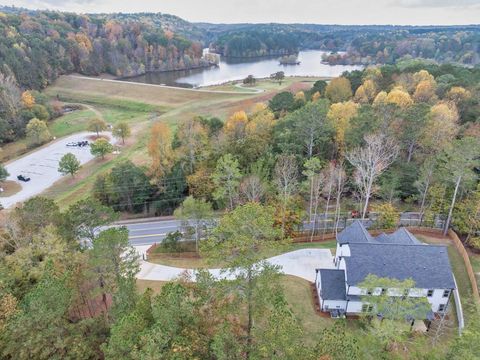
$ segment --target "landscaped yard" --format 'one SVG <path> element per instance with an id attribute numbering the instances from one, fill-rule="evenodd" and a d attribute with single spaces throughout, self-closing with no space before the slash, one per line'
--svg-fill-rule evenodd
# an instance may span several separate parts
<path id="1" fill-rule="evenodd" d="M 169 252 L 158 245 L 148 258 L 148 261 L 153 263 L 183 268 L 218 268 L 224 265 L 222 262 L 213 263 L 209 263 L 199 255 L 195 253 L 195 242 L 182 242 L 181 245 L 182 252 L 175 253 Z M 309 248 L 318 248 L 329 249 L 334 252 L 336 245 L 335 239 L 323 242 L 301 243 L 291 243 L 286 245 L 280 246 L 276 249 L 271 251 L 265 252 L 261 255 L 265 258 L 276 256 L 287 252 Z"/>

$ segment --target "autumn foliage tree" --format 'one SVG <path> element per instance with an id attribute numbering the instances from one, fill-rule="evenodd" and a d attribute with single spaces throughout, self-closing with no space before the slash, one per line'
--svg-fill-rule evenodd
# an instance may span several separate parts
<path id="1" fill-rule="evenodd" d="M 167 174 L 168 174 L 173 164 L 174 158 L 174 153 L 172 147 L 172 136 L 168 125 L 158 122 L 152 126 L 149 141 L 147 147 L 148 153 L 152 161 L 151 172 L 157 179 L 161 179 Z"/>
<path id="2" fill-rule="evenodd" d="M 331 80 L 328 84 L 325 90 L 325 95 L 332 103 L 336 103 L 340 102 L 347 101 L 352 97 L 352 89 L 350 81 L 344 77 L 339 77 Z"/>

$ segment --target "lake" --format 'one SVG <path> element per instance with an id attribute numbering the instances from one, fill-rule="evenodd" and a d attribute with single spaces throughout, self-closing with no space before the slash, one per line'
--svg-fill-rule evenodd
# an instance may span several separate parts
<path id="1" fill-rule="evenodd" d="M 278 57 L 272 58 L 226 59 L 222 57 L 220 61 L 219 67 L 167 72 L 154 72 L 126 79 L 123 79 L 127 81 L 185 87 L 198 87 L 216 85 L 231 81 L 245 79 L 248 75 L 252 75 L 257 78 L 265 78 L 278 71 L 284 71 L 286 76 L 336 77 L 347 71 L 362 69 L 362 66 L 337 65 L 327 65 L 321 63 L 322 55 L 326 52 L 316 50 L 300 51 L 298 59 L 301 63 L 298 65 L 280 65 Z"/>

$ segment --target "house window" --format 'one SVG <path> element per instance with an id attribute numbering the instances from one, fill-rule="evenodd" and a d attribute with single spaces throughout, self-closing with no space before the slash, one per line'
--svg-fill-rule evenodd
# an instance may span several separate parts
<path id="1" fill-rule="evenodd" d="M 368 304 L 363 304 L 362 307 L 362 312 L 367 313 L 371 312 L 373 310 L 373 306 Z"/>
<path id="2" fill-rule="evenodd" d="M 367 295 L 372 295 L 372 290 L 367 290 Z"/>
<path id="3" fill-rule="evenodd" d="M 381 291 L 381 295 L 384 295 L 385 294 L 387 290 L 384 288 L 382 288 Z"/>
<path id="4" fill-rule="evenodd" d="M 409 289 L 405 289 L 403 295 L 405 297 L 407 297 L 409 294 L 410 289 L 409 291 Z"/>
<path id="5" fill-rule="evenodd" d="M 444 290 L 443 295 L 444 298 L 448 298 L 450 294 L 450 290 Z"/>
<path id="6" fill-rule="evenodd" d="M 443 312 L 445 308 L 445 305 L 444 304 L 440 304 L 438 310 L 438 312 Z"/>
<path id="7" fill-rule="evenodd" d="M 432 297 L 434 292 L 434 290 L 433 289 L 429 289 L 427 293 L 427 297 Z"/>

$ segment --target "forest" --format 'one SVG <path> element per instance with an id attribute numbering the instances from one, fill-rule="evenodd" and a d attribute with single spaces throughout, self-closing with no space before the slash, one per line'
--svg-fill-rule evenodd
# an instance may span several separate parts
<path id="1" fill-rule="evenodd" d="M 201 43 L 187 39 L 169 29 L 170 21 L 166 20 L 163 28 L 139 16 L 91 15 L 43 11 L 27 12 L 20 10 L 13 11 L 3 7 L 0 11 L 0 31 L 1 35 L 0 48 L 1 70 L 4 75 L 13 74 L 19 86 L 23 89 L 42 89 L 62 74 L 75 72 L 87 75 L 97 75 L 108 73 L 118 77 L 137 75 L 149 71 L 163 71 L 185 69 L 207 65 L 202 60 L 202 47 Z"/>

